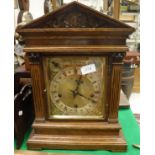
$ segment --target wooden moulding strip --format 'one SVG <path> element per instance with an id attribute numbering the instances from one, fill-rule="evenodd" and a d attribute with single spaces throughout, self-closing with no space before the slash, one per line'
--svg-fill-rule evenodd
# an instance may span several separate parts
<path id="1" fill-rule="evenodd" d="M 35 32 L 33 33 L 38 32 L 69 32 L 67 31 L 72 32 L 90 32 L 92 33 L 97 31 L 98 32 L 108 32 L 106 31 L 111 32 L 131 32 L 135 29 L 133 28 L 110 28 L 106 27 L 108 28 L 104 27 L 106 28 L 34 28 L 36 29 L 32 28 L 22 29 L 18 29 L 18 32 Z"/>
<path id="2" fill-rule="evenodd" d="M 90 125 L 92 130 L 92 128 L 97 129 L 106 129 L 104 130 L 111 129 L 119 129 L 121 128 L 119 124 L 118 123 L 114 124 L 105 123 L 101 122 L 94 122 L 96 123 L 92 122 L 88 123 L 89 122 L 85 123 L 87 122 L 63 122 L 65 123 L 61 122 L 62 123 L 58 122 L 43 122 L 45 123 L 34 122 L 33 125 L 33 127 L 38 128 L 36 127 L 43 128 L 65 128 L 72 129 L 70 128 L 74 129 L 72 128 L 77 129 L 90 129 Z"/>
<path id="3" fill-rule="evenodd" d="M 85 35 L 91 36 L 89 35 L 98 36 L 105 36 L 103 35 L 110 36 L 123 36 L 124 38 L 128 37 L 128 35 L 132 33 L 135 30 L 132 28 L 41 28 L 38 28 L 34 29 L 18 29 L 17 32 L 22 35 L 25 36 L 34 36 L 39 35 L 43 36 L 44 35 L 46 36 L 51 35 L 49 36 L 55 35 L 72 36 L 73 34 L 77 36 L 81 36 Z"/>
<path id="4" fill-rule="evenodd" d="M 90 52 L 95 53 L 99 52 L 103 53 L 101 52 L 124 52 L 128 50 L 128 47 L 126 46 L 122 46 L 118 45 L 120 46 L 61 46 L 57 47 L 59 46 L 46 47 L 48 46 L 44 47 L 28 47 L 24 48 L 24 52 L 42 52 L 40 53 L 44 52 L 55 53 L 55 52 L 59 53 L 64 52 L 73 54 L 71 53 L 74 52 L 79 52 L 77 53 Z"/>

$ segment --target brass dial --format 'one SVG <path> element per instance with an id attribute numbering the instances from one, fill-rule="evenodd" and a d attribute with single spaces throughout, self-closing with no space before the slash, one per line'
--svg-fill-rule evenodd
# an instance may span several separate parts
<path id="1" fill-rule="evenodd" d="M 92 74 L 91 76 L 83 76 L 80 74 L 80 70 L 79 68 L 75 68 L 69 67 L 71 68 L 66 68 L 66 69 L 59 72 L 53 79 L 50 86 L 50 93 L 51 99 L 57 108 L 66 114 L 79 114 L 84 115 L 88 113 L 93 113 L 93 109 L 94 110 L 99 98 L 100 89 L 100 85 L 98 80 L 97 79 L 96 74 Z"/>
<path id="2" fill-rule="evenodd" d="M 87 57 L 82 60 L 79 59 L 75 57 L 75 58 L 66 57 L 64 58 L 46 58 L 44 67 L 45 68 L 46 85 L 48 88 L 47 97 L 48 95 L 49 104 L 48 109 L 49 107 L 49 115 L 52 117 L 61 116 L 61 117 L 65 116 L 80 117 L 86 118 L 87 117 L 91 117 L 98 116 L 103 117 L 104 113 L 104 82 L 103 73 L 104 63 L 105 59 L 103 59 L 97 58 L 98 61 L 94 61 L 94 58 L 88 57 Z M 93 71 L 87 74 L 83 74 L 81 70 L 82 66 L 87 66 L 93 63 L 96 67 L 96 71 Z"/>

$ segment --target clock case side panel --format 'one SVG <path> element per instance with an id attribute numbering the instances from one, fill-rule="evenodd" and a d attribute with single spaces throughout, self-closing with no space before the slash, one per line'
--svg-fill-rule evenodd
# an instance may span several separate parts
<path id="1" fill-rule="evenodd" d="M 123 59 L 125 56 L 126 52 L 119 52 L 117 53 L 111 53 L 110 57 L 109 58 L 109 71 L 108 78 L 109 76 L 108 83 L 109 81 L 108 94 L 109 98 L 108 103 L 108 113 L 107 122 L 110 123 L 116 123 L 118 122 L 118 118 L 119 104 L 120 100 L 121 78 L 122 71 Z"/>
<path id="2" fill-rule="evenodd" d="M 32 81 L 33 95 L 35 111 L 35 121 L 42 122 L 44 122 L 45 121 L 47 117 L 46 116 L 46 112 L 47 110 L 45 104 L 46 104 L 46 100 L 45 95 L 46 91 L 44 81 L 43 73 L 42 62 L 42 58 L 40 53 L 32 53 L 34 52 L 26 54 L 28 59 L 29 59 L 29 68 L 31 73 Z"/>

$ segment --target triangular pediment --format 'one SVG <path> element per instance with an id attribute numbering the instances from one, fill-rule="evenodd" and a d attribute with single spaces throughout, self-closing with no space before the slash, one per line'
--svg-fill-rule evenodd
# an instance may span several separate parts
<path id="1" fill-rule="evenodd" d="M 84 5 L 77 2 L 72 2 L 52 12 L 41 17 L 22 27 L 22 29 L 28 28 L 32 29 L 43 28 L 131 28 L 131 27 L 121 22 L 110 17 L 99 12 Z"/>

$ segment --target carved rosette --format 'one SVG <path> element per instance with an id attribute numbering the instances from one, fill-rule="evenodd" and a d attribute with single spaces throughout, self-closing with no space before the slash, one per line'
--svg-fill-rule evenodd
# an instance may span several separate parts
<path id="1" fill-rule="evenodd" d="M 112 54 L 113 62 L 114 63 L 121 63 L 123 60 L 125 56 L 125 53 L 120 53 L 122 52 L 118 53 L 114 53 Z"/>
<path id="2" fill-rule="evenodd" d="M 38 53 L 32 53 L 28 54 L 28 56 L 30 65 L 31 64 L 39 64 L 40 60 L 40 54 Z"/>

